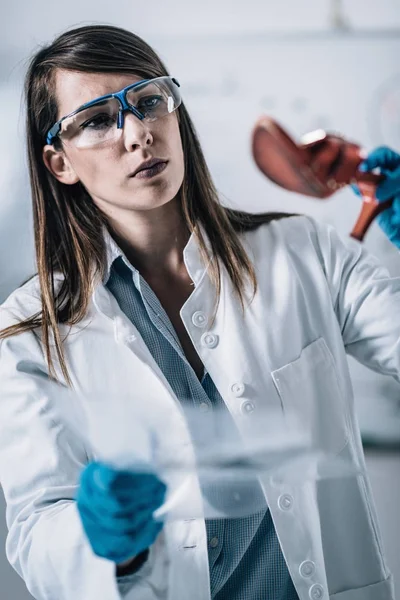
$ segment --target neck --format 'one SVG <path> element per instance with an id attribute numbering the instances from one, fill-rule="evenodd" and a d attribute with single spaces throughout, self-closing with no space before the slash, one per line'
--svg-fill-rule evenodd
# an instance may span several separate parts
<path id="1" fill-rule="evenodd" d="M 132 265 L 146 278 L 167 278 L 185 276 L 186 270 L 183 260 L 183 250 L 187 243 L 191 233 L 184 222 L 177 200 L 175 199 L 162 206 L 152 210 L 144 211 L 133 211 L 124 214 L 124 218 L 120 220 L 108 219 L 112 235 Z"/>

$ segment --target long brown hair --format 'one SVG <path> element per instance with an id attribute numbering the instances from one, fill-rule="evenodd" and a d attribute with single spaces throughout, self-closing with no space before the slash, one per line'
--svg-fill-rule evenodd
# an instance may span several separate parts
<path id="1" fill-rule="evenodd" d="M 27 149 L 32 194 L 36 259 L 41 296 L 41 310 L 24 321 L 11 326 L 0 332 L 0 339 L 40 327 L 50 377 L 57 378 L 50 346 L 50 335 L 54 336 L 56 352 L 65 379 L 71 385 L 58 324 L 72 325 L 78 323 L 85 317 L 95 284 L 101 282 L 106 270 L 106 248 L 101 232 L 107 220 L 80 183 L 70 186 L 60 183 L 45 167 L 42 156 L 46 133 L 57 120 L 57 106 L 55 94 L 55 74 L 57 69 L 87 72 L 128 72 L 147 79 L 170 74 L 154 50 L 138 36 L 121 28 L 95 25 L 78 28 L 63 33 L 53 43 L 37 52 L 30 62 L 25 81 Z M 254 268 L 240 240 L 239 233 L 274 219 L 289 216 L 284 213 L 268 213 L 261 215 L 253 215 L 224 208 L 220 203 L 194 127 L 183 102 L 178 109 L 179 123 L 185 160 L 185 174 L 180 192 L 181 208 L 188 229 L 197 235 L 201 252 L 206 258 L 207 250 L 198 223 L 203 226 L 210 241 L 214 259 L 210 265 L 210 275 L 216 287 L 218 299 L 220 294 L 220 258 L 226 269 L 244 309 L 245 278 L 250 279 L 255 294 L 257 285 Z M 63 274 L 61 287 L 56 292 L 54 277 L 56 270 Z M 54 144 L 62 145 L 58 138 Z"/>

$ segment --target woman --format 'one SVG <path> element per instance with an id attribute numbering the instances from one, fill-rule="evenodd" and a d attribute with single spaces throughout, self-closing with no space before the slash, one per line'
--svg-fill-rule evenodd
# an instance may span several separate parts
<path id="1" fill-rule="evenodd" d="M 316 446 L 346 458 L 362 469 L 364 461 L 346 358 L 346 351 L 368 366 L 400 379 L 399 314 L 400 285 L 360 245 L 347 247 L 330 227 L 322 227 L 307 217 L 279 214 L 249 215 L 221 207 L 192 124 L 182 101 L 179 83 L 171 77 L 154 51 L 139 37 L 116 27 L 92 26 L 67 32 L 34 56 L 26 77 L 27 135 L 33 202 L 38 275 L 14 292 L 1 308 L 0 387 L 0 477 L 7 504 L 7 556 L 35 598 L 47 600 L 130 597 L 135 599 L 317 599 L 330 596 L 341 600 L 393 598 L 392 579 L 385 562 L 367 476 L 298 485 L 259 478 L 266 509 L 247 518 L 219 520 L 189 519 L 161 525 L 152 515 L 163 502 L 166 487 L 155 475 L 116 470 L 97 461 L 87 441 L 72 432 L 62 415 L 62 391 L 72 386 L 84 397 L 128 395 L 130 402 L 145 402 L 145 392 L 158 398 L 160 409 L 168 408 L 181 455 L 193 459 L 196 433 L 183 419 L 180 402 L 207 409 L 225 408 L 242 438 L 251 438 L 261 408 L 277 409 L 297 418 Z M 190 491 L 194 500 L 200 497 L 199 484 Z"/>

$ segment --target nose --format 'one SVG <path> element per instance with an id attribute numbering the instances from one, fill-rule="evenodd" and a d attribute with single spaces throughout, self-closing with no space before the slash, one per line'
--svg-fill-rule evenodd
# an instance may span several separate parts
<path id="1" fill-rule="evenodd" d="M 153 137 L 147 125 L 144 120 L 141 120 L 129 111 L 125 111 L 123 116 L 124 118 L 122 131 L 123 141 L 126 150 L 130 152 L 140 147 L 150 146 L 153 142 Z"/>

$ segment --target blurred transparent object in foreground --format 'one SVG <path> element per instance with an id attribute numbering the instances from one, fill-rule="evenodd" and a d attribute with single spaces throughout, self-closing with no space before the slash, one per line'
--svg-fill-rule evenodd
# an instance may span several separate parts
<path id="1" fill-rule="evenodd" d="M 74 396 L 76 407 L 81 414 L 80 418 L 72 419 L 70 409 L 67 416 L 72 427 L 89 441 L 97 460 L 120 469 L 154 472 L 168 485 L 166 503 L 155 512 L 155 517 L 164 520 L 176 520 L 188 518 L 230 518 L 247 516 L 268 509 L 259 479 L 296 485 L 312 480 L 357 476 L 360 471 L 356 465 L 337 456 L 312 447 L 310 442 L 297 425 L 281 412 L 259 409 L 249 440 L 240 436 L 228 409 L 203 412 L 197 408 L 179 406 L 182 418 L 177 418 L 177 411 L 167 403 L 161 403 L 144 391 L 141 404 L 130 395 L 123 398 L 89 397 Z M 201 489 L 201 503 L 192 490 Z M 194 445 L 181 443 L 191 438 Z"/>

